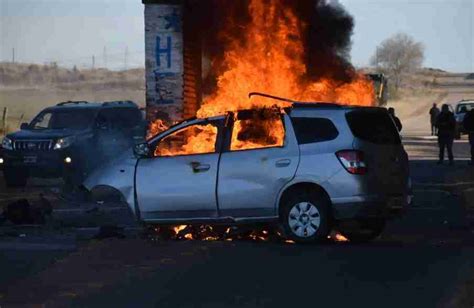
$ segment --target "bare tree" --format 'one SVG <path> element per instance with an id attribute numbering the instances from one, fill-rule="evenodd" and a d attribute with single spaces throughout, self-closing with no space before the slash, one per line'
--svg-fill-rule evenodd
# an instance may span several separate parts
<path id="1" fill-rule="evenodd" d="M 384 72 L 393 80 L 395 88 L 399 89 L 403 75 L 421 67 L 424 59 L 424 47 L 421 42 L 417 42 L 410 36 L 403 33 L 399 33 L 385 40 L 377 47 L 376 51 L 371 60 L 371 64 Z"/>

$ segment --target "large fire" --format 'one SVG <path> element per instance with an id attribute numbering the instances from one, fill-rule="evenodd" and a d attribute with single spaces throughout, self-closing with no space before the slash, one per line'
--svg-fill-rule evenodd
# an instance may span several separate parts
<path id="1" fill-rule="evenodd" d="M 223 71 L 218 78 L 218 87 L 216 92 L 205 99 L 203 104 L 198 113 L 198 117 L 207 117 L 231 111 L 255 108 L 270 107 L 277 103 L 281 106 L 288 104 L 260 98 L 253 100 L 248 100 L 248 94 L 255 91 L 290 98 L 296 101 L 321 102 L 331 102 L 349 105 L 371 106 L 374 102 L 374 91 L 372 83 L 362 74 L 354 74 L 353 80 L 345 83 L 334 80 L 324 79 L 314 82 L 307 78 L 307 68 L 304 60 L 305 54 L 302 35 L 307 25 L 300 21 L 292 11 L 284 9 L 281 0 L 272 0 L 268 1 L 252 0 L 248 8 L 251 18 L 251 22 L 247 28 L 242 30 L 245 34 L 244 44 L 238 39 L 232 40 L 225 53 L 222 67 L 211 67 L 215 70 Z"/>
<path id="2" fill-rule="evenodd" d="M 228 42 L 222 61 L 211 61 L 211 70 L 218 73 L 217 87 L 213 94 L 206 96 L 196 116 L 204 118 L 224 114 L 230 111 L 288 106 L 288 103 L 260 97 L 248 98 L 249 93 L 256 91 L 289 98 L 296 101 L 319 102 L 330 102 L 348 105 L 370 106 L 374 104 L 374 91 L 372 82 L 363 75 L 356 72 L 349 74 L 352 78 L 344 81 L 327 78 L 313 80 L 308 77 L 308 68 L 305 59 L 306 52 L 303 42 L 303 36 L 308 24 L 298 18 L 294 11 L 285 7 L 282 0 L 251 0 L 248 7 L 250 22 L 242 31 L 245 39 L 236 39 L 228 35 Z M 259 132 L 251 128 L 254 124 L 236 120 L 232 138 L 231 149 L 236 150 L 283 145 L 284 135 L 284 127 L 279 118 L 267 119 L 266 124 L 259 125 Z M 210 134 L 214 134 L 214 130 L 204 129 L 192 137 L 186 137 L 183 145 L 183 139 L 176 145 L 170 145 L 172 150 L 159 151 L 154 154 L 166 153 L 170 154 L 201 153 L 203 148 L 210 150 L 213 145 Z M 151 125 L 149 137 L 167 128 L 160 120 Z M 202 143 L 211 143 L 208 147 Z M 223 29 L 223 36 L 227 35 Z"/>

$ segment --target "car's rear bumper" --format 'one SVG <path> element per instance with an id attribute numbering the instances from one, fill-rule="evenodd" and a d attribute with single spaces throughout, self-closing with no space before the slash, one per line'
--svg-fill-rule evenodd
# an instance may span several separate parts
<path id="1" fill-rule="evenodd" d="M 373 196 L 354 197 L 332 200 L 333 206 L 333 215 L 336 220 L 343 220 L 365 218 L 386 218 L 388 219 L 403 215 L 407 208 L 411 202 L 412 198 L 411 194 L 408 193 L 404 195 Z"/>

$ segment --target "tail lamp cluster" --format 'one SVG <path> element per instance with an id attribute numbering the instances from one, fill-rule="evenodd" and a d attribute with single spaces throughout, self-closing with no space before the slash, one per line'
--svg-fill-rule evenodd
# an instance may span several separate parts
<path id="1" fill-rule="evenodd" d="M 368 170 L 367 165 L 364 158 L 364 154 L 362 151 L 352 150 L 343 150 L 336 153 L 336 155 L 343 166 L 350 174 L 358 175 L 362 175 L 366 174 Z"/>

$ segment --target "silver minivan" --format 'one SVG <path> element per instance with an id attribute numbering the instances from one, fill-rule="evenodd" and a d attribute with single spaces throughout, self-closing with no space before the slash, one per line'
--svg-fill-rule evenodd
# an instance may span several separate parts
<path id="1" fill-rule="evenodd" d="M 96 171 L 85 181 L 84 186 L 93 196 L 96 192 L 107 190 L 117 195 L 126 202 L 137 219 L 146 224 L 168 225 L 173 224 L 235 224 L 259 222 L 277 223 L 285 237 L 296 242 L 320 241 L 326 239 L 332 228 L 336 228 L 351 241 L 366 241 L 378 237 L 383 230 L 387 220 L 402 213 L 411 199 L 408 160 L 397 129 L 385 108 L 354 107 L 315 103 L 295 103 L 291 107 L 233 112 L 217 117 L 186 120 L 159 134 Z"/>

